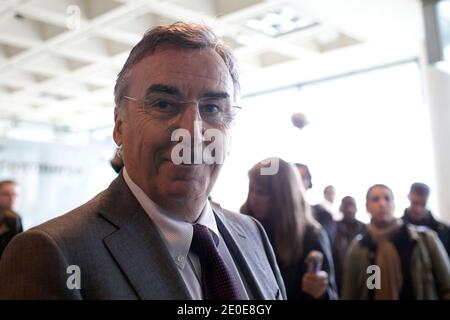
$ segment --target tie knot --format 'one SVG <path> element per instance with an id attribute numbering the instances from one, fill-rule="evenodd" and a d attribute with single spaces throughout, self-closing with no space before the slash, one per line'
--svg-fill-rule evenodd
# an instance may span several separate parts
<path id="1" fill-rule="evenodd" d="M 201 256 L 205 256 L 217 252 L 217 248 L 212 235 L 209 228 L 205 226 L 198 224 L 193 224 L 193 236 L 192 241 L 191 248 L 197 255 Z"/>

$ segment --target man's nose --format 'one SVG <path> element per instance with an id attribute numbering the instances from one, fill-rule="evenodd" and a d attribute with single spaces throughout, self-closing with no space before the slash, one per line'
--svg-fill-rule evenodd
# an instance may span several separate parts
<path id="1" fill-rule="evenodd" d="M 198 109 L 197 104 L 194 102 L 186 106 L 185 110 L 181 114 L 179 119 L 178 126 L 179 129 L 184 129 L 188 131 L 190 135 L 192 145 L 197 144 L 202 144 L 203 128 L 203 122 Z"/>
<path id="2" fill-rule="evenodd" d="M 381 208 L 386 209 L 388 208 L 389 204 L 387 200 L 382 199 L 380 202 L 380 204 Z"/>

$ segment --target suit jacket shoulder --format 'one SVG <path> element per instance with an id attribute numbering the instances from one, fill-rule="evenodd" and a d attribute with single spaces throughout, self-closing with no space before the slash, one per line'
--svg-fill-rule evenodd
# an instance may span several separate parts
<path id="1" fill-rule="evenodd" d="M 140 205 L 127 186 L 120 174 L 107 189 L 85 204 L 63 215 L 38 226 L 16 237 L 6 249 L 0 263 L 0 299 L 158 299 L 169 300 L 176 299 L 185 300 L 191 298 L 184 282 L 156 226 Z M 284 298 L 284 289 L 272 250 L 262 227 L 251 218 L 224 210 L 215 209 L 218 226 L 237 265 L 254 291 L 254 296 L 261 299 L 269 299 Z"/>
<path id="2" fill-rule="evenodd" d="M 29 230 L 14 239 L 6 249 L 0 263 L 0 298 L 15 299 L 190 299 L 187 290 L 156 228 L 134 197 L 121 176 L 118 176 L 107 189 L 85 204 L 63 215 Z M 80 288 L 69 284 L 74 274 L 72 270 L 80 270 Z"/>

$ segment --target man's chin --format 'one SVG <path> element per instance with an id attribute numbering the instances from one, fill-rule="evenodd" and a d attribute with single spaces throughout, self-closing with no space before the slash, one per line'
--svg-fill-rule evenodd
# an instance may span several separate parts
<path id="1" fill-rule="evenodd" d="M 205 193 L 203 188 L 196 183 L 191 180 L 178 180 L 170 183 L 170 184 L 165 191 L 166 197 L 175 200 L 180 200 L 187 201 L 190 199 L 197 199 L 201 197 Z"/>
<path id="2" fill-rule="evenodd" d="M 186 165 L 182 164 L 178 165 L 175 164 L 170 161 L 163 161 L 160 167 L 160 173 L 164 175 L 169 179 L 184 180 L 194 179 L 200 175 L 204 175 L 206 167 L 205 165 L 196 165 L 194 164 L 190 165 Z"/>

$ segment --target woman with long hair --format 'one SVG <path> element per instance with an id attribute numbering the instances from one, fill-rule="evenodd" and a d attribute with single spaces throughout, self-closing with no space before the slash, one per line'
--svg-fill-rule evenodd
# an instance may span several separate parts
<path id="1" fill-rule="evenodd" d="M 304 189 L 300 175 L 295 166 L 279 158 L 270 158 L 256 164 L 249 172 L 249 193 L 246 201 L 241 208 L 241 212 L 252 216 L 261 222 L 266 231 L 274 249 L 286 287 L 288 299 L 337 299 L 337 293 L 334 276 L 334 270 L 329 240 L 325 231 L 312 217 L 311 209 L 304 196 Z M 304 262 L 312 251 L 318 251 L 323 257 L 323 270 L 308 270 L 309 265 Z"/>

